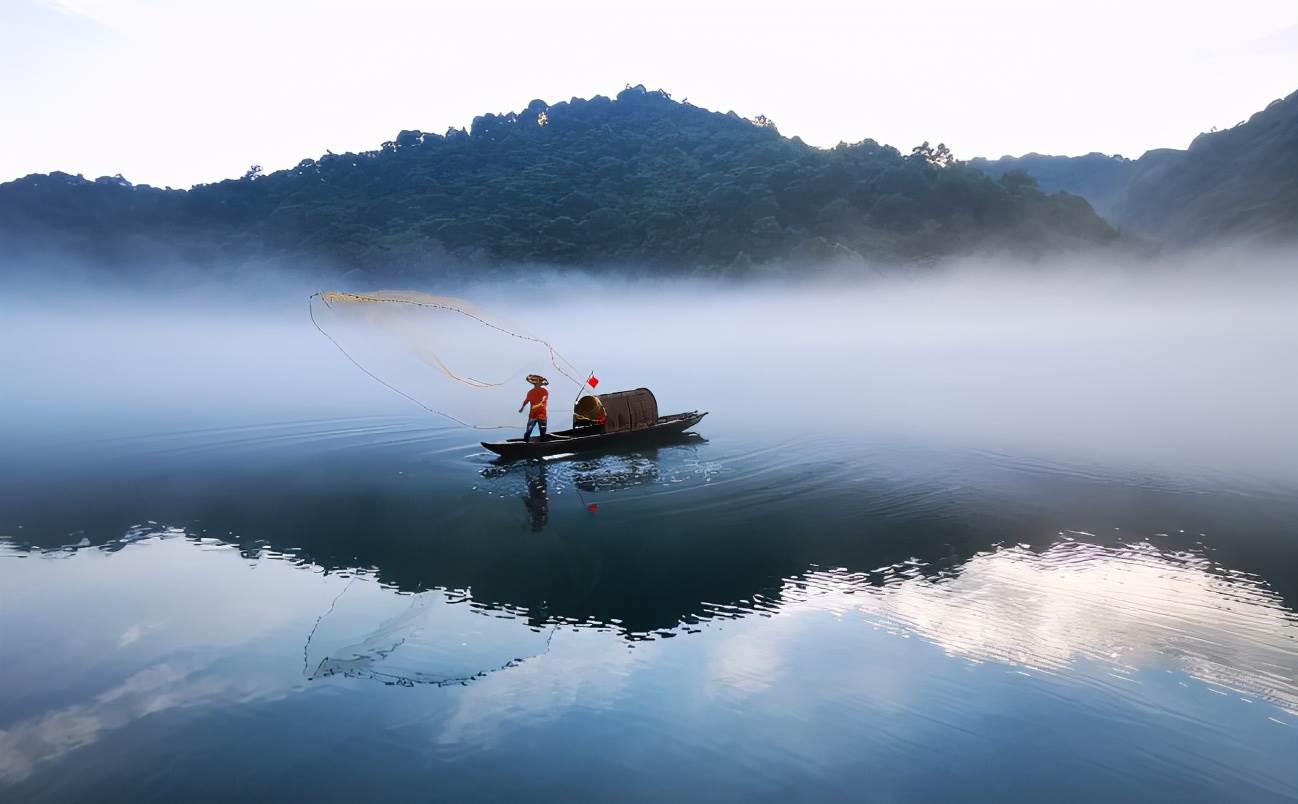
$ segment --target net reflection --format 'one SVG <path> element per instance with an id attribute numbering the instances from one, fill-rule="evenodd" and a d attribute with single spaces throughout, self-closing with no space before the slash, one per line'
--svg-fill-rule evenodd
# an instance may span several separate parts
<path id="1" fill-rule="evenodd" d="M 897 635 L 919 637 L 956 658 L 1060 675 L 1098 666 L 1119 682 L 1139 669 L 1158 668 L 1180 671 L 1213 687 L 1266 700 L 1298 715 L 1298 618 L 1255 576 L 1218 567 L 1201 554 L 1162 551 L 1145 541 L 1116 547 L 1063 540 L 1042 552 L 1016 546 L 980 553 L 956 569 L 934 573 L 923 562 L 909 561 L 861 573 L 840 568 L 814 568 L 786 579 L 778 591 L 730 603 L 704 604 L 698 614 L 685 617 L 674 627 L 647 632 L 628 631 L 623 624 L 564 617 L 546 617 L 474 602 L 468 592 L 431 592 L 416 596 L 402 614 L 377 625 L 356 652 L 367 670 L 351 674 L 337 657 L 313 664 L 315 677 L 337 671 L 356 677 L 391 678 L 373 667 L 404 652 L 402 678 L 469 678 L 491 663 L 483 656 L 473 655 L 472 672 L 422 667 L 420 655 L 444 662 L 448 651 L 462 661 L 468 645 L 490 643 L 502 669 L 514 665 L 513 659 L 546 653 L 557 626 L 615 634 L 629 642 L 705 633 L 722 621 L 762 617 L 785 623 L 810 613 L 827 613 Z M 457 614 L 453 628 L 442 622 L 453 609 Z"/>
<path id="2" fill-rule="evenodd" d="M 464 686 L 496 672 L 506 671 L 548 651 L 556 627 L 517 627 L 520 621 L 526 625 L 526 613 L 475 604 L 466 593 L 435 590 L 414 595 L 392 595 L 378 587 L 357 590 L 351 581 L 334 599 L 307 636 L 303 652 L 303 674 L 309 681 L 335 676 L 373 680 L 389 686 Z"/>

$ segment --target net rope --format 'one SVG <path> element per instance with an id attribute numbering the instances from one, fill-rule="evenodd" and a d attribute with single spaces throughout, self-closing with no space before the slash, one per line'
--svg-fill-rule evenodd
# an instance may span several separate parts
<path id="1" fill-rule="evenodd" d="M 427 412 L 446 418 L 464 427 L 477 430 L 493 430 L 516 427 L 518 424 L 486 424 L 452 412 L 445 405 L 431 404 L 367 367 L 321 320 L 317 309 L 319 304 L 330 311 L 353 305 L 376 309 L 386 306 L 398 306 L 403 309 L 428 311 L 460 317 L 482 327 L 488 332 L 509 337 L 519 343 L 544 349 L 547 363 L 577 390 L 585 388 L 585 381 L 578 379 L 573 364 L 547 341 L 495 320 L 465 301 L 413 291 L 379 291 L 368 293 L 357 293 L 338 291 L 321 291 L 308 296 L 308 310 L 311 323 L 352 365 L 378 384 Z M 379 329 L 396 338 L 407 351 L 451 381 L 466 389 L 479 391 L 502 390 L 516 386 L 530 368 L 521 367 L 502 378 L 481 379 L 451 368 L 438 351 L 453 349 L 455 344 L 441 342 L 431 349 L 409 328 L 402 330 L 379 319 Z"/>

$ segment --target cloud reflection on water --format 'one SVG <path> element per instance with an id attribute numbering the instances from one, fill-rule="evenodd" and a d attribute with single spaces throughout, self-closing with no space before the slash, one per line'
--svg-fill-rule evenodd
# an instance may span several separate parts
<path id="1" fill-rule="evenodd" d="M 881 568 L 882 586 L 872 585 L 869 574 L 830 570 L 817 570 L 784 585 L 785 606 L 817 608 L 840 614 L 857 613 L 881 627 L 918 635 L 954 656 L 1064 674 L 1080 662 L 1093 661 L 1122 671 L 1162 662 L 1203 681 L 1270 700 L 1298 715 L 1298 616 L 1284 607 L 1276 596 L 1246 574 L 1221 570 L 1201 556 L 1185 553 L 1167 554 L 1146 543 L 1109 547 L 1065 540 L 1040 553 L 1017 546 L 975 556 L 954 575 L 933 581 L 904 566 Z"/>
<path id="2" fill-rule="evenodd" d="M 240 591 L 238 607 L 212 606 L 210 596 L 147 625 L 147 633 L 123 640 L 157 604 L 145 590 L 126 606 L 132 613 L 104 637 L 124 650 L 147 649 L 122 665 L 120 680 L 86 699 L 27 717 L 0 730 L 0 778 L 20 782 L 38 765 L 88 745 L 149 715 L 178 708 L 253 704 L 312 690 L 315 680 L 302 685 L 300 646 L 294 661 L 280 638 L 261 644 L 290 621 L 311 622 L 326 610 L 335 645 L 381 647 L 347 683 L 388 682 L 388 669 L 419 673 L 430 656 L 460 673 L 474 661 L 492 663 L 491 672 L 474 675 L 433 729 L 435 742 L 481 744 L 520 722 L 545 722 L 575 710 L 592 711 L 618 706 L 620 697 L 666 670 L 687 695 L 737 704 L 778 690 L 797 679 L 798 643 L 814 633 L 828 657 L 858 642 L 856 626 L 930 642 L 952 657 L 1043 672 L 1060 683 L 1100 686 L 1124 699 L 1140 695 L 1122 682 L 1147 669 L 1171 669 L 1248 700 L 1263 699 L 1298 715 L 1298 618 L 1255 578 L 1219 568 L 1199 554 L 1164 552 L 1146 543 L 1109 547 L 1064 540 L 1039 553 L 1019 546 L 985 552 L 935 578 L 914 562 L 863 572 L 818 568 L 785 580 L 779 594 L 707 609 L 703 617 L 645 641 L 632 640 L 614 624 L 566 621 L 539 630 L 525 611 L 480 605 L 466 592 L 435 591 L 402 596 L 366 575 L 319 578 L 311 593 L 284 610 L 284 582 L 313 568 L 266 553 L 256 573 L 231 549 L 212 550 L 211 540 L 138 539 L 112 558 L 127 578 L 167 567 L 174 577 L 159 594 L 174 602 L 170 587 L 198 571 L 209 588 Z M 831 661 L 816 668 L 828 684 L 842 686 L 861 673 L 892 685 L 904 683 L 889 661 L 874 669 Z M 105 551 L 78 549 L 35 560 L 58 573 Z M 120 574 L 90 571 L 79 572 L 91 590 L 120 583 Z M 254 659 L 255 670 L 217 663 L 222 654 Z M 906 689 L 893 689 L 871 701 L 905 705 Z M 249 611 L 279 611 L 265 624 L 246 620 Z M 283 673 L 267 662 L 267 644 L 284 660 Z M 205 646 L 203 634 L 218 634 L 217 642 Z M 661 707 L 693 706 L 664 700 Z"/>
<path id="3" fill-rule="evenodd" d="M 1067 679 L 1081 673 L 1126 695 L 1118 685 L 1138 669 L 1168 668 L 1247 698 L 1262 698 L 1298 715 L 1298 618 L 1255 578 L 1218 568 L 1200 555 L 1164 552 L 1144 542 L 1114 548 L 1065 540 L 1040 553 L 1018 546 L 979 554 L 954 572 L 935 578 L 921 574 L 917 564 L 883 567 L 872 574 L 820 568 L 787 580 L 777 597 L 756 596 L 743 604 L 710 606 L 699 622 L 685 623 L 664 634 L 628 635 L 635 638 L 673 636 L 689 640 L 706 631 L 706 682 L 730 699 L 759 694 L 788 680 L 788 649 L 782 638 L 798 634 L 796 623 L 816 613 L 830 613 L 848 622 L 864 622 L 900 637 L 918 637 L 955 657 L 1044 672 Z M 619 687 L 609 687 L 610 678 L 627 672 L 627 653 L 617 629 L 601 623 L 569 623 L 570 629 L 559 629 L 555 652 L 538 657 L 524 670 L 497 674 L 466 695 L 451 731 L 456 737 L 491 732 L 495 718 L 516 717 L 520 711 L 537 714 L 575 704 L 577 687 L 611 700 Z M 748 620 L 760 616 L 771 622 L 724 634 L 726 620 Z M 578 630 L 604 635 L 584 638 L 581 652 L 562 649 Z M 599 706 L 585 697 L 583 706 Z"/>

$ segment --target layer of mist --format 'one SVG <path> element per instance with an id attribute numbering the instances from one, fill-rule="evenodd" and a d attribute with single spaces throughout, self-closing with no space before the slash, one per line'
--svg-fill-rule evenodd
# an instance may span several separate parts
<path id="1" fill-rule="evenodd" d="M 703 430 L 743 432 L 771 442 L 805 433 L 841 433 L 845 439 L 889 437 L 1088 461 L 1298 480 L 1298 372 L 1298 285 L 1290 253 L 1223 251 L 1198 257 L 1109 264 L 1081 259 L 1042 265 L 979 259 L 865 277 L 736 284 L 713 281 L 623 279 L 532 270 L 519 279 L 448 288 L 429 283 L 410 289 L 461 296 L 546 338 L 580 369 L 597 371 L 603 391 L 647 385 L 657 393 L 662 411 L 709 409 Z M 429 416 L 359 372 L 310 324 L 305 297 L 318 289 L 376 290 L 341 278 L 295 274 L 172 289 L 53 283 L 12 288 L 3 307 L 8 347 L 0 353 L 0 369 L 9 381 L 0 409 L 11 443 L 41 446 L 166 431 L 350 416 Z M 513 407 L 483 417 L 514 416 Z"/>

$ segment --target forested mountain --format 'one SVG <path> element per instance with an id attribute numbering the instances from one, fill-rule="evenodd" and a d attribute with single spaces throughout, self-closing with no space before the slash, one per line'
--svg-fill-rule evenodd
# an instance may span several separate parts
<path id="1" fill-rule="evenodd" d="M 1172 241 L 1191 242 L 1223 235 L 1298 237 L 1298 91 L 1252 116 L 1248 121 L 1231 129 L 1199 135 L 1184 152 L 1151 152 L 1142 157 L 1137 171 L 1116 205 L 1115 217 L 1122 225 L 1138 231 L 1156 233 Z"/>
<path id="2" fill-rule="evenodd" d="M 30 176 L 0 186 L 0 246 L 10 254 L 60 251 L 129 263 L 140 255 L 168 255 L 199 263 L 251 258 L 328 261 L 339 266 L 378 270 L 395 266 L 476 265 L 527 262 L 592 266 L 636 266 L 708 271 L 741 270 L 753 265 L 847 257 L 912 259 L 989 248 L 1036 252 L 1108 242 L 1115 234 L 1077 195 L 1043 193 L 1021 172 L 992 178 L 955 160 L 945 147 L 921 146 L 906 154 L 871 140 L 821 150 L 784 136 L 766 119 L 749 120 L 675 101 L 666 94 L 634 86 L 616 96 L 556 103 L 534 101 L 521 112 L 477 117 L 469 130 L 453 129 L 442 135 L 406 130 L 373 152 L 326 155 L 265 176 L 256 168 L 243 177 L 180 191 L 131 184 L 120 177 L 91 180 L 60 173 Z"/>
<path id="3" fill-rule="evenodd" d="M 1100 215 L 1111 221 L 1114 206 L 1134 174 L 1138 162 L 1118 155 L 1110 156 L 1094 152 L 1083 156 L 1071 157 L 1030 153 L 1020 157 L 1005 156 L 994 160 L 979 157 L 969 160 L 968 164 L 997 179 L 1012 171 L 1022 171 L 1033 177 L 1044 192 L 1065 192 L 1085 197 Z"/>
<path id="4" fill-rule="evenodd" d="M 1095 154 L 1078 157 L 1044 156 L 1037 154 L 993 160 L 975 159 L 968 163 L 996 179 L 1009 171 L 1024 171 L 1035 178 L 1043 190 L 1075 193 L 1088 199 L 1101 214 L 1122 230 L 1148 236 L 1170 244 L 1188 245 L 1219 237 L 1298 238 L 1298 91 L 1230 129 L 1200 134 L 1186 150 L 1161 149 L 1147 152 L 1138 161 Z"/>

